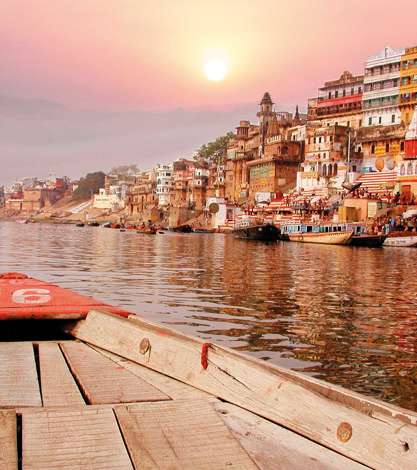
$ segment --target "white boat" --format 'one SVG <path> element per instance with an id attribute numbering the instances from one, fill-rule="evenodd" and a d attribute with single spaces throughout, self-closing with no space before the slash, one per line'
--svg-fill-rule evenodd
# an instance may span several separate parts
<path id="1" fill-rule="evenodd" d="M 324 244 L 343 245 L 349 244 L 350 240 L 353 235 L 353 230 L 349 229 L 343 224 L 286 224 L 281 226 L 281 239 L 296 242 Z"/>
<path id="2" fill-rule="evenodd" d="M 417 247 L 417 233 L 413 232 L 393 232 L 388 235 L 385 241 L 383 246 L 400 247 Z"/>

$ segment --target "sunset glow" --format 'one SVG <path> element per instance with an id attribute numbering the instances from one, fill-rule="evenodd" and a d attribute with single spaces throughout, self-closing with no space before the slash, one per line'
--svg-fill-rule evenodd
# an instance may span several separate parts
<path id="1" fill-rule="evenodd" d="M 204 65 L 204 71 L 206 76 L 208 80 L 213 81 L 223 81 L 227 74 L 227 65 L 225 60 L 220 58 L 214 58 L 208 60 Z"/>

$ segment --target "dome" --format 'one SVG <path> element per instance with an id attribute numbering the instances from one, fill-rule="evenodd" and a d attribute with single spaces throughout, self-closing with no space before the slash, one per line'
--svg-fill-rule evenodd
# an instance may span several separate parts
<path id="1" fill-rule="evenodd" d="M 269 92 L 265 92 L 262 99 L 260 103 L 260 105 L 264 105 L 267 104 L 272 105 L 273 103 L 270 95 Z"/>

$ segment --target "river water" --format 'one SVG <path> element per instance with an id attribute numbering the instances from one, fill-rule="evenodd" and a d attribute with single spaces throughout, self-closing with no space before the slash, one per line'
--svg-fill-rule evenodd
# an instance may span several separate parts
<path id="1" fill-rule="evenodd" d="M 232 235 L 212 234 L 182 234 L 168 233 L 151 236 L 101 228 L 35 224 L 21 225 L 10 222 L 0 222 L 0 271 L 19 271 L 119 306 L 135 312 L 152 321 L 159 322 L 216 343 L 223 344 L 279 365 L 415 410 L 417 404 L 417 249 L 389 248 L 374 249 L 281 242 L 270 244 L 234 239 Z"/>

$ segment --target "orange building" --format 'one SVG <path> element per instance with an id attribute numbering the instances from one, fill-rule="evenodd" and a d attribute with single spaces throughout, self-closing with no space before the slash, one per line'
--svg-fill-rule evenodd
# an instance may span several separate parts
<path id="1" fill-rule="evenodd" d="M 402 120 L 406 125 L 410 124 L 413 114 L 414 106 L 417 105 L 417 47 L 405 48 L 405 54 L 403 54 L 401 58 L 400 79 L 400 101 L 399 106 Z"/>

